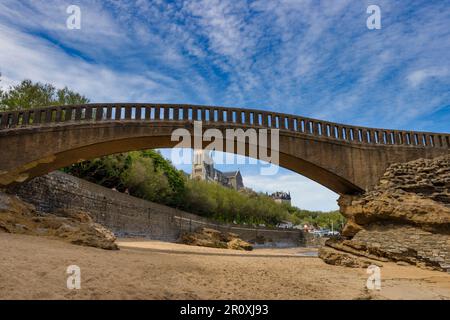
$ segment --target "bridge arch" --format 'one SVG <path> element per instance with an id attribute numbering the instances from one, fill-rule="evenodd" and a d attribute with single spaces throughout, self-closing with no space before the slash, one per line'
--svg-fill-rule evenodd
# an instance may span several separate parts
<path id="1" fill-rule="evenodd" d="M 19 183 L 74 163 L 110 154 L 134 150 L 173 147 L 178 143 L 170 140 L 174 129 L 184 128 L 193 133 L 193 120 L 202 121 L 204 130 L 215 128 L 223 132 L 230 128 L 254 128 L 279 129 L 280 142 L 279 146 L 280 166 L 301 174 L 340 194 L 350 194 L 368 190 L 376 184 L 390 163 L 404 162 L 420 158 L 429 158 L 450 153 L 450 134 L 444 134 L 365 128 L 334 123 L 292 115 L 258 110 L 189 105 L 147 104 L 90 104 L 78 106 L 61 106 L 0 113 L 0 149 L 2 153 L 0 167 L 0 185 Z M 235 150 L 236 154 L 249 155 Z M 210 142 L 204 142 L 204 148 Z"/>

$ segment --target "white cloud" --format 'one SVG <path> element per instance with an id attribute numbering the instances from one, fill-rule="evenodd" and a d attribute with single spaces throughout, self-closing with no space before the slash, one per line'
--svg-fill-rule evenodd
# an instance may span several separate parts
<path id="1" fill-rule="evenodd" d="M 413 87 L 417 87 L 418 86 L 429 79 L 430 78 L 436 78 L 445 77 L 450 75 L 449 69 L 445 68 L 428 68 L 424 69 L 416 70 L 410 73 L 407 77 L 407 78 L 409 82 Z"/>
<path id="2" fill-rule="evenodd" d="M 193 16 L 193 20 L 200 26 L 200 32 L 208 38 L 210 48 L 213 52 L 232 59 L 236 61 L 245 57 L 245 50 L 251 46 L 256 39 L 249 36 L 245 29 L 247 28 L 244 19 L 246 7 L 233 1 L 209 0 L 197 0 L 184 3 L 184 9 Z"/>
<path id="3" fill-rule="evenodd" d="M 87 62 L 79 58 L 68 55 L 54 45 L 43 40 L 13 29 L 0 25 L 0 42 L 2 46 L 0 53 L 0 71 L 2 75 L 2 86 L 10 85 L 25 79 L 30 79 L 53 84 L 58 87 L 67 86 L 74 90 L 83 94 L 95 102 L 168 102 L 175 98 L 182 101 L 186 98 L 180 88 L 181 84 L 176 82 L 173 78 L 159 74 L 151 70 L 139 74 L 117 71 L 106 66 Z"/>

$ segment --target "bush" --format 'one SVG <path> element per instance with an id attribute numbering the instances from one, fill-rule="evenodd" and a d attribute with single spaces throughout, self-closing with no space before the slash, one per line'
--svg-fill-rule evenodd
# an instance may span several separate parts
<path id="1" fill-rule="evenodd" d="M 156 151 L 149 150 L 147 151 L 136 151 L 112 155 L 92 160 L 79 163 L 63 169 L 66 172 L 76 176 L 112 189 L 114 188 L 121 192 L 128 191 L 131 195 L 151 201 L 177 207 L 184 201 L 184 180 L 183 173 L 177 170 L 169 163 Z"/>

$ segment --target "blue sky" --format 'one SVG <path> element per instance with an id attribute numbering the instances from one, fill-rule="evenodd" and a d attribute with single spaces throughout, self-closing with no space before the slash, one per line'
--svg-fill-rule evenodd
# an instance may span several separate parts
<path id="1" fill-rule="evenodd" d="M 204 0 L 186 1 L 20 1 L 0 0 L 0 69 L 3 88 L 25 78 L 69 87 L 86 95 L 94 102 L 158 102 L 207 104 L 267 109 L 364 126 L 450 132 L 450 1 L 353 1 L 349 0 L 223 1 Z M 266 191 L 284 190 L 293 192 L 295 204 L 306 208 L 327 210 L 335 207 L 336 195 L 298 175 L 282 169 L 276 179 L 269 180 L 256 174 L 255 168 L 242 168 L 246 182 L 256 189 Z M 79 5 L 82 15 L 81 30 L 69 30 L 66 26 L 66 8 L 72 4 Z M 382 30 L 368 30 L 366 26 L 368 4 L 376 4 L 381 8 Z"/>

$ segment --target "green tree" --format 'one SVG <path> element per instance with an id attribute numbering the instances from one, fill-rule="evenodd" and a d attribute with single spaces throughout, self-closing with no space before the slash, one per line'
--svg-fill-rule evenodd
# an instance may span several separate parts
<path id="1" fill-rule="evenodd" d="M 175 193 L 173 189 L 171 189 L 167 177 L 162 170 L 156 168 L 152 159 L 147 157 L 142 157 L 136 154 L 131 154 L 132 160 L 128 169 L 122 173 L 121 178 L 131 195 L 151 201 L 167 204 L 171 204 Z"/>
<path id="2" fill-rule="evenodd" d="M 89 102 L 89 99 L 82 95 L 71 90 L 66 87 L 59 89 L 50 84 L 46 84 L 38 82 L 33 82 L 30 80 L 24 80 L 19 84 L 12 86 L 5 90 L 0 90 L 0 111 L 9 111 L 27 109 L 54 105 L 85 104 Z"/>

